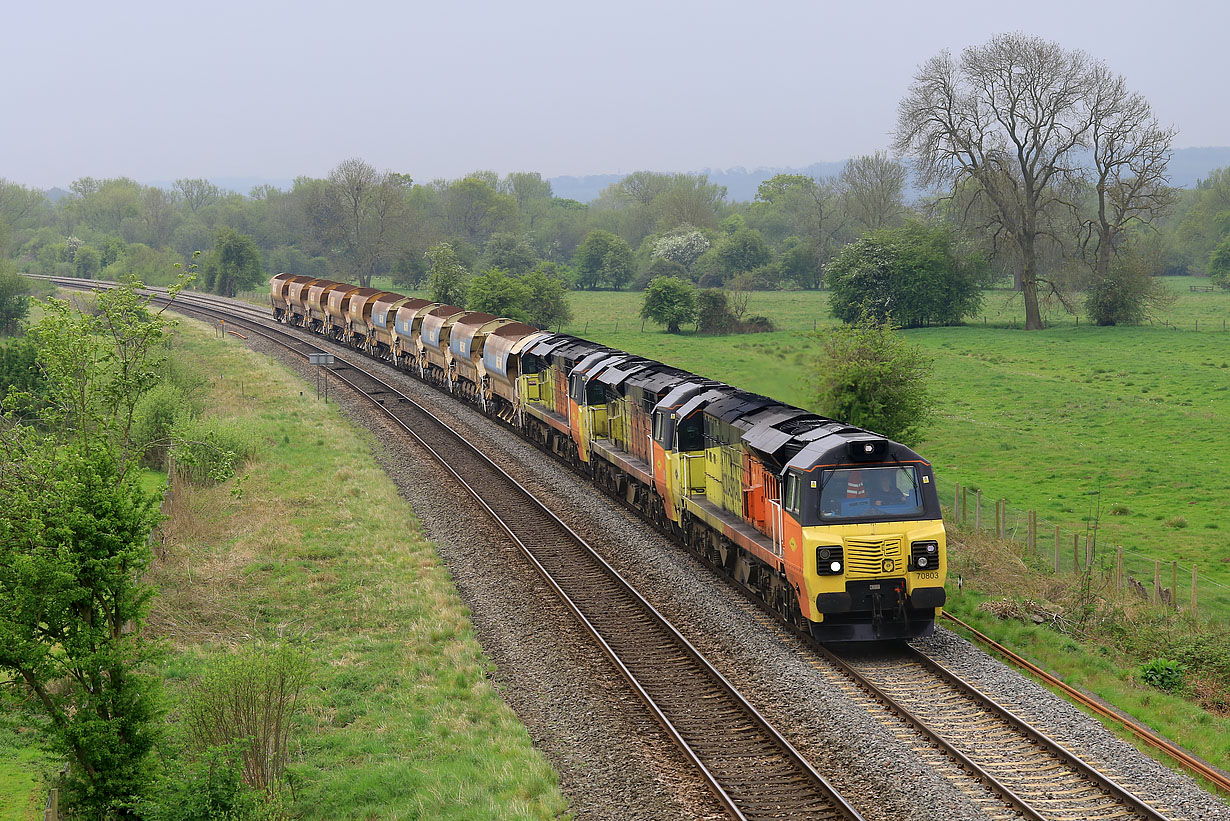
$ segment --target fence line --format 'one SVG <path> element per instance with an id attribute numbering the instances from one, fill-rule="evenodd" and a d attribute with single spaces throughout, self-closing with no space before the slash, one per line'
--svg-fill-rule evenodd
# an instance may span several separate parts
<path id="1" fill-rule="evenodd" d="M 993 518 L 987 518 L 991 533 L 1003 540 L 1023 545 L 1029 556 L 1058 573 L 1100 573 L 1113 588 L 1115 598 L 1127 597 L 1191 614 L 1230 614 L 1230 586 L 1199 572 L 1199 563 L 1180 566 L 1176 560 L 1166 560 L 1101 540 L 1096 523 L 1081 531 L 1064 530 L 1062 526 L 1038 517 L 1036 510 L 1011 509 L 1007 498 L 993 499 Z M 942 497 L 951 503 L 951 522 L 983 533 L 983 493 L 954 482 L 950 490 L 941 489 Z"/>

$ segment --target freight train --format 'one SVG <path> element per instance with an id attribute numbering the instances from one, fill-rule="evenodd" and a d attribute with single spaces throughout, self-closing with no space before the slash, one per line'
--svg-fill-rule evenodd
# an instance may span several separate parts
<path id="1" fill-rule="evenodd" d="M 282 273 L 271 278 L 271 303 L 275 320 L 319 334 L 400 368 L 477 407 L 576 469 L 713 565 L 784 618 L 824 642 L 915 638 L 930 635 L 945 600 L 946 545 L 936 481 L 930 464 L 910 448 L 876 434 L 658 362 L 572 336 L 448 304 L 328 280 Z"/>

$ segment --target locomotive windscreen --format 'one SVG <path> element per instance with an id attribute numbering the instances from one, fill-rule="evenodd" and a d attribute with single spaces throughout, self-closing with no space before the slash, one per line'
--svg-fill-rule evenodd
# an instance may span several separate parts
<path id="1" fill-rule="evenodd" d="M 915 466 L 884 466 L 826 470 L 822 472 L 819 503 L 820 519 L 826 523 L 847 520 L 864 520 L 870 517 L 900 518 L 916 518 L 923 513 L 924 501 L 918 471 Z"/>

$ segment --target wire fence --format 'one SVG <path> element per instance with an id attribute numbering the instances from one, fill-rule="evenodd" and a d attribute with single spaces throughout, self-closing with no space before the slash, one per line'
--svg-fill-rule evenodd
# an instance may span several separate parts
<path id="1" fill-rule="evenodd" d="M 1230 586 L 1213 578 L 1197 564 L 1187 564 L 1102 540 L 1093 527 L 1076 531 L 1039 517 L 1036 511 L 1013 508 L 1003 499 L 988 496 L 959 484 L 940 481 L 939 488 L 948 520 L 962 527 L 996 535 L 1019 546 L 1036 564 L 1050 568 L 1057 574 L 1078 575 L 1087 572 L 1097 574 L 1105 580 L 1104 590 L 1119 600 L 1136 602 L 1188 613 L 1207 619 L 1230 620 Z"/>

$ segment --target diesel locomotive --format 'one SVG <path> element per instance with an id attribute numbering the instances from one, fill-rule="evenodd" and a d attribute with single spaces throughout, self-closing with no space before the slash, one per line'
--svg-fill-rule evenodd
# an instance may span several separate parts
<path id="1" fill-rule="evenodd" d="M 282 273 L 271 278 L 271 305 L 276 320 L 312 331 L 398 367 L 470 403 L 576 469 L 716 567 L 783 617 L 825 642 L 914 638 L 930 635 L 945 600 L 946 540 L 932 465 L 908 447 L 875 434 L 663 364 L 570 335 L 545 331 L 510 319 L 351 284 Z"/>

